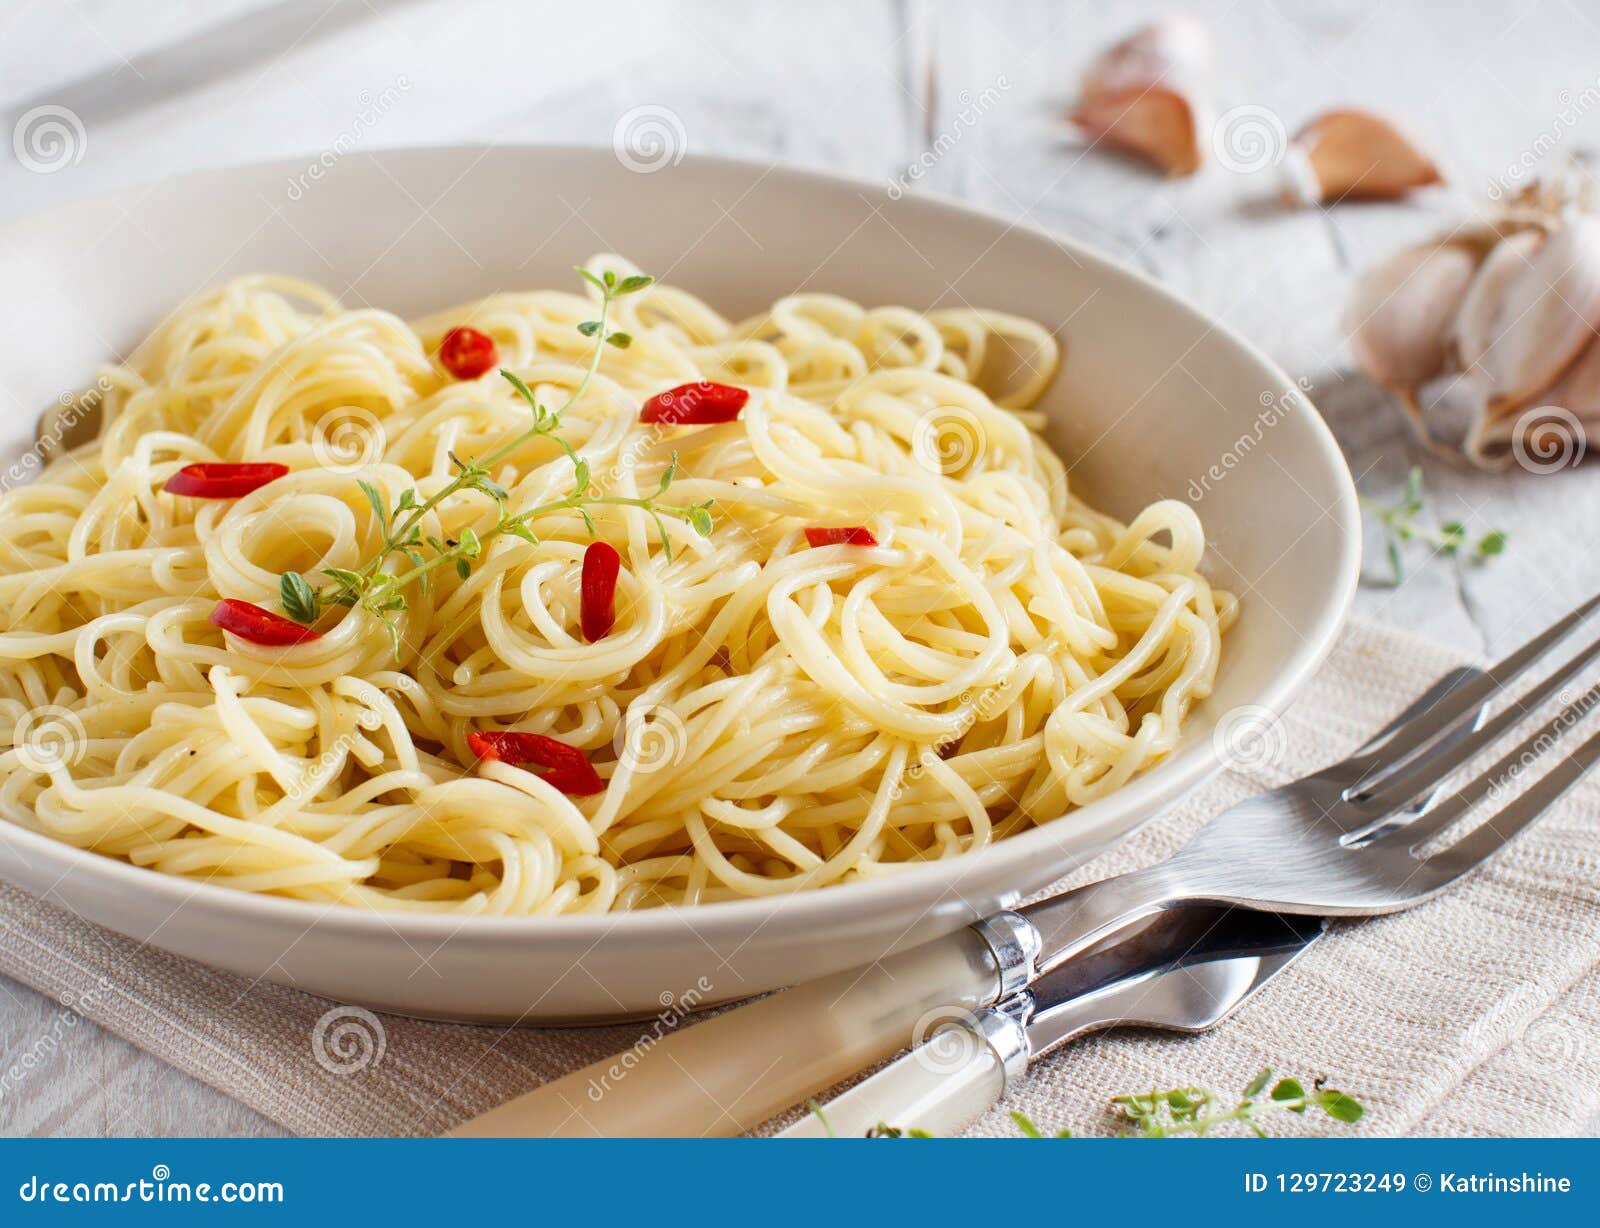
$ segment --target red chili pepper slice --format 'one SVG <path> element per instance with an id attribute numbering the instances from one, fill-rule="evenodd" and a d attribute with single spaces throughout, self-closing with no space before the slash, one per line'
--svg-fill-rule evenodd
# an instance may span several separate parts
<path id="1" fill-rule="evenodd" d="M 723 423 L 735 420 L 749 399 L 749 390 L 708 381 L 698 381 L 681 385 L 654 396 L 644 403 L 640 416 L 640 422 L 673 425 L 687 424 L 691 425 Z"/>
<path id="2" fill-rule="evenodd" d="M 443 337 L 439 352 L 440 363 L 459 380 L 476 379 L 495 367 L 498 361 L 497 345 L 491 336 L 470 327 L 463 326 L 450 329 Z"/>
<path id="3" fill-rule="evenodd" d="M 808 527 L 804 531 L 808 543 L 813 547 L 817 547 L 835 544 L 843 544 L 865 546 L 875 546 L 879 544 L 873 534 L 865 526 L 845 526 L 843 527 Z"/>
<path id="4" fill-rule="evenodd" d="M 196 463 L 185 466 L 172 475 L 163 487 L 166 492 L 184 496 L 221 499 L 241 497 L 287 474 L 289 470 L 286 465 L 270 462 L 251 463 Z"/>
<path id="5" fill-rule="evenodd" d="M 469 747 L 480 760 L 499 761 L 518 765 L 530 764 L 543 769 L 542 778 L 553 787 L 570 796 L 586 796 L 603 792 L 606 786 L 586 757 L 578 748 L 540 734 L 518 731 L 473 731 L 466 736 Z"/>
<path id="6" fill-rule="evenodd" d="M 267 646 L 284 646 L 302 643 L 321 638 L 322 633 L 248 602 L 236 599 L 222 599 L 209 615 L 209 621 L 220 628 L 252 643 Z"/>
<path id="7" fill-rule="evenodd" d="M 580 622 L 584 639 L 592 643 L 608 636 L 615 623 L 614 600 L 620 566 L 620 554 L 610 545 L 602 541 L 595 541 L 586 548 L 582 565 L 580 591 Z"/>

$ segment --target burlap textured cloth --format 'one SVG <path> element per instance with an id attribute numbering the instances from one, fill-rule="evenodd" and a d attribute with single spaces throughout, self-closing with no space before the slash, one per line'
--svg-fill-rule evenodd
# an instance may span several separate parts
<path id="1" fill-rule="evenodd" d="M 1043 1127 L 1094 1133 L 1115 1129 L 1106 1104 L 1115 1093 L 1194 1083 L 1232 1094 L 1266 1065 L 1307 1082 L 1321 1074 L 1368 1106 L 1368 1116 L 1353 1129 L 1312 1114 L 1273 1118 L 1274 1133 L 1478 1135 L 1558 1134 L 1579 1130 L 1600 1108 L 1600 780 L 1586 781 L 1494 861 L 1442 898 L 1404 914 L 1341 925 L 1222 1029 L 1195 1039 L 1122 1031 L 1082 1041 L 1036 1063 L 1025 1083 L 971 1130 L 976 1135 L 1014 1135 L 1006 1109 L 1021 1109 Z M 640 1038 L 640 1026 L 547 1030 L 455 1026 L 395 1018 L 326 1018 L 334 1003 L 264 982 L 252 983 L 131 942 L 10 887 L 0 887 L 0 969 L 300 1134 L 431 1134 Z M 1304 773 L 1348 752 L 1459 659 L 1444 649 L 1387 629 L 1356 623 L 1347 629 L 1324 668 L 1273 733 L 1270 760 L 1245 772 L 1228 770 L 1116 850 L 1071 876 L 1073 884 L 1134 868 L 1174 851 L 1205 821 L 1245 795 Z"/>

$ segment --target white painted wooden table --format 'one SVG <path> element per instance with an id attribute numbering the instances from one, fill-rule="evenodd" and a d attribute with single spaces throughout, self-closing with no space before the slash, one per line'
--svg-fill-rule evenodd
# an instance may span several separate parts
<path id="1" fill-rule="evenodd" d="M 0 218 L 188 168 L 337 149 L 485 140 L 611 143 L 619 119 L 636 106 L 661 107 L 686 151 L 779 161 L 889 182 L 930 149 L 944 150 L 913 190 L 947 194 L 1104 247 L 1236 327 L 1304 379 L 1342 442 L 1364 492 L 1392 498 L 1419 456 L 1394 406 L 1352 372 L 1335 321 L 1354 271 L 1476 206 L 1490 181 L 1527 158 L 1543 173 L 1600 145 L 1600 106 L 1585 107 L 1600 72 L 1600 3 L 1590 0 L 1396 4 L 1370 0 L 1193 3 L 1215 36 L 1217 110 L 1253 105 L 1290 130 L 1325 107 L 1354 102 L 1404 117 L 1438 154 L 1453 184 L 1415 203 L 1285 212 L 1274 206 L 1274 172 L 1236 173 L 1214 164 L 1196 178 L 1171 183 L 1115 155 L 1083 149 L 1058 119 L 1091 52 L 1158 10 L 1149 3 L 845 3 L 746 6 L 728 2 L 539 4 L 494 0 L 143 0 L 12 0 L 0 10 Z M 1486 566 L 1420 558 L 1402 587 L 1364 586 L 1357 611 L 1475 652 L 1497 653 L 1600 586 L 1600 552 L 1583 548 L 1600 507 L 1600 466 L 1586 465 L 1545 477 L 1473 475 L 1425 460 L 1433 516 L 1510 531 L 1508 553 Z M 277 1134 L 273 1123 L 86 1022 L 65 1031 L 23 1096 L 0 1096 L 0 1134 Z M 28 170 L 5 144 L 21 116 L 39 106 L 67 106 L 83 123 L 82 157 L 48 174 Z M 0 979 L 0 1070 L 51 1027 L 59 1008 L 30 989 Z M 1370 550 L 1374 577 L 1386 575 L 1380 553 Z"/>

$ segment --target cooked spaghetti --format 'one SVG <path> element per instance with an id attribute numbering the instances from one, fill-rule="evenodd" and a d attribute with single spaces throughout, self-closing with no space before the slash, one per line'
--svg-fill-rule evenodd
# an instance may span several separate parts
<path id="1" fill-rule="evenodd" d="M 915 311 L 802 293 L 736 324 L 684 291 L 646 282 L 616 257 L 597 257 L 583 292 L 502 293 L 409 324 L 379 309 L 346 309 L 317 287 L 278 277 L 245 277 L 188 302 L 100 383 L 101 430 L 0 500 L 0 740 L 0 811 L 12 822 L 150 869 L 250 891 L 379 908 L 513 915 L 615 910 L 796 892 L 962 855 L 1103 796 L 1172 750 L 1190 706 L 1209 692 L 1236 603 L 1201 576 L 1202 526 L 1183 502 L 1156 502 L 1125 526 L 1077 501 L 1031 407 L 1056 373 L 1057 343 L 1036 323 L 982 310 Z"/>

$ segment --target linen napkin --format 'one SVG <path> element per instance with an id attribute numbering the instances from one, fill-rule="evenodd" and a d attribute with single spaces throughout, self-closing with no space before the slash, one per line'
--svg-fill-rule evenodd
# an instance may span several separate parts
<path id="1" fill-rule="evenodd" d="M 1313 1113 L 1275 1115 L 1270 1130 L 1285 1134 L 1506 1135 L 1571 1133 L 1600 1111 L 1600 780 L 1584 782 L 1497 858 L 1443 897 L 1404 914 L 1341 924 L 1221 1029 L 1193 1039 L 1132 1030 L 1086 1039 L 1038 1061 L 1004 1103 L 971 1127 L 978 1136 L 1015 1135 L 1007 1110 L 1023 1111 L 1041 1127 L 1090 1134 L 1116 1130 L 1108 1099 L 1119 1093 L 1195 1084 L 1229 1096 L 1265 1065 L 1308 1084 L 1321 1075 L 1368 1107 L 1354 1128 Z M 370 1014 L 268 983 L 247 981 L 130 941 L 8 886 L 0 886 L 0 970 L 250 1106 L 297 1134 L 431 1135 L 552 1078 L 634 1044 L 653 1024 L 596 1028 L 520 1029 L 452 1025 Z M 1228 769 L 1119 847 L 1063 880 L 1067 886 L 1144 865 L 1176 850 L 1204 822 L 1237 800 L 1345 755 L 1460 659 L 1447 650 L 1396 631 L 1357 622 L 1348 626 L 1328 661 L 1247 768 Z"/>

